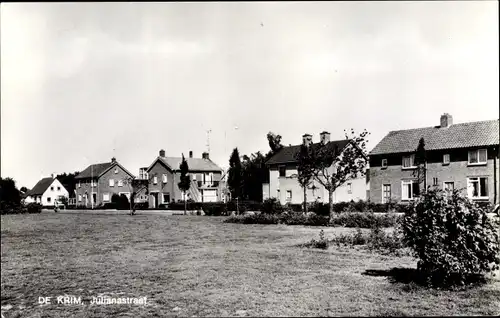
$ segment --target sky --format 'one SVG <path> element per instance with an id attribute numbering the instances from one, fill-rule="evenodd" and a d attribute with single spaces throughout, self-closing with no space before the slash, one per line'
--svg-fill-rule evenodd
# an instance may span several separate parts
<path id="1" fill-rule="evenodd" d="M 209 135 L 210 159 L 226 168 L 231 151 L 235 146 L 244 154 L 269 151 L 266 134 L 270 131 L 281 135 L 283 144 L 300 144 L 303 133 L 311 133 L 315 142 L 323 130 L 330 131 L 332 140 L 344 138 L 344 128 L 370 132 L 368 151 L 390 131 L 438 125 L 440 115 L 448 111 L 456 123 L 499 118 L 499 62 L 498 1 L 394 2 L 371 2 L 263 2 L 125 3 L 1 3 L 1 177 L 14 177 L 18 186 L 33 187 L 40 178 L 59 173 L 81 171 L 92 163 L 109 162 L 113 156 L 136 176 L 140 167 L 149 166 L 163 148 L 168 156 L 187 155 L 191 149 L 197 158 L 206 150 Z"/>

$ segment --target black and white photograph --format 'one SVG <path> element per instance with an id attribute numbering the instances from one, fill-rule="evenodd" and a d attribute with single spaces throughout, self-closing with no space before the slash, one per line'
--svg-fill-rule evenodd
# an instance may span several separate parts
<path id="1" fill-rule="evenodd" d="M 0 4 L 0 106 L 1 318 L 43 317 L 267 317 L 500 316 L 500 261 L 499 2 L 494 0 L 458 1 L 352 1 L 4 2 Z"/>

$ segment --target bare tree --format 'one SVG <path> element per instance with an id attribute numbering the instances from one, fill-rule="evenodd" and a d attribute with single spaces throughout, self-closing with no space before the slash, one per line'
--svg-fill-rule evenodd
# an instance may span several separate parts
<path id="1" fill-rule="evenodd" d="M 139 179 L 132 177 L 128 176 L 124 181 L 124 182 L 128 187 L 130 191 L 130 215 L 134 215 L 135 213 L 135 198 L 136 194 L 143 190 L 145 190 L 147 195 L 148 191 L 149 183 L 149 179 Z"/>

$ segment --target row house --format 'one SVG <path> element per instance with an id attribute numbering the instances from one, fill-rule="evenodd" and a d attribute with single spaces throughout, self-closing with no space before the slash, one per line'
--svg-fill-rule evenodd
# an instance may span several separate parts
<path id="1" fill-rule="evenodd" d="M 139 177 L 145 179 L 149 179 L 149 193 L 148 200 L 150 208 L 157 208 L 161 205 L 185 199 L 184 194 L 178 187 L 178 183 L 180 180 L 180 165 L 182 161 L 182 157 L 171 157 L 165 155 L 165 150 L 162 149 L 148 168 L 141 168 Z M 193 151 L 189 151 L 189 157 L 185 158 L 189 168 L 189 175 L 191 179 L 191 186 L 187 194 L 187 198 L 197 202 L 214 202 L 221 201 L 223 193 L 224 185 L 221 181 L 222 177 L 222 169 L 209 159 L 209 153 L 205 152 L 202 154 L 202 158 L 193 158 Z"/>
<path id="2" fill-rule="evenodd" d="M 472 200 L 489 201 L 495 204 L 499 202 L 499 119 L 493 120 L 453 124 L 453 117 L 445 112 L 440 118 L 440 125 L 431 127 L 393 131 L 389 132 L 374 148 L 370 153 L 370 201 L 378 203 L 385 203 L 389 201 L 406 202 L 413 200 L 419 195 L 420 188 L 416 176 L 415 152 L 420 139 L 424 138 L 426 153 L 426 185 L 449 190 L 458 189 L 464 191 Z"/>
<path id="3" fill-rule="evenodd" d="M 110 162 L 94 164 L 89 166 L 75 177 L 77 183 L 75 191 L 77 206 L 94 207 L 111 202 L 113 194 L 119 195 L 123 194 L 129 198 L 132 191 L 130 180 L 136 177 L 126 169 L 113 157 Z"/>
<path id="4" fill-rule="evenodd" d="M 297 156 L 300 152 L 301 145 L 293 145 L 283 148 L 266 162 L 269 172 L 269 183 L 263 184 L 263 199 L 273 198 L 277 198 L 281 204 L 301 204 L 304 200 L 304 191 L 298 181 Z M 367 200 L 368 180 L 365 176 L 359 176 L 356 178 L 352 178 L 334 191 L 333 198 L 334 202 L 338 202 L 355 200 Z M 308 146 L 317 147 L 321 144 L 329 148 L 333 152 L 337 152 L 340 157 L 345 149 L 353 146 L 350 141 L 346 139 L 342 140 L 330 141 L 330 133 L 325 131 L 319 134 L 320 140 L 318 143 L 313 143 L 311 134 L 304 134 L 302 137 L 302 143 Z M 307 201 L 312 202 L 316 201 L 328 203 L 329 199 L 328 191 L 316 180 L 313 180 L 306 190 Z"/>

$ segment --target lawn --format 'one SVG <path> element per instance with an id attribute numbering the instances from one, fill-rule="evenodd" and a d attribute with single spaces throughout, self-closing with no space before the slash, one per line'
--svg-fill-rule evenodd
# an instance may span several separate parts
<path id="1" fill-rule="evenodd" d="M 153 214 L 123 215 L 74 213 L 45 213 L 32 215 L 1 215 L 1 296 L 2 314 L 6 317 L 108 317 L 191 316 L 324 316 L 437 315 L 500 315 L 500 281 L 466 291 L 449 291 L 427 290 L 415 285 L 393 282 L 387 275 L 379 274 L 394 268 L 414 268 L 417 262 L 409 257 L 392 257 L 369 253 L 363 250 L 332 247 L 328 250 L 305 249 L 295 246 L 318 237 L 320 228 L 278 225 L 250 225 L 221 223 L 224 217 L 184 216 Z M 87 301 L 93 296 L 102 295 L 113 297 L 147 297 L 147 305 L 38 305 L 38 297 L 72 295 Z M 346 228 L 323 228 L 327 236 L 337 233 L 354 231 Z M 365 275 L 372 271 L 379 275 Z"/>

